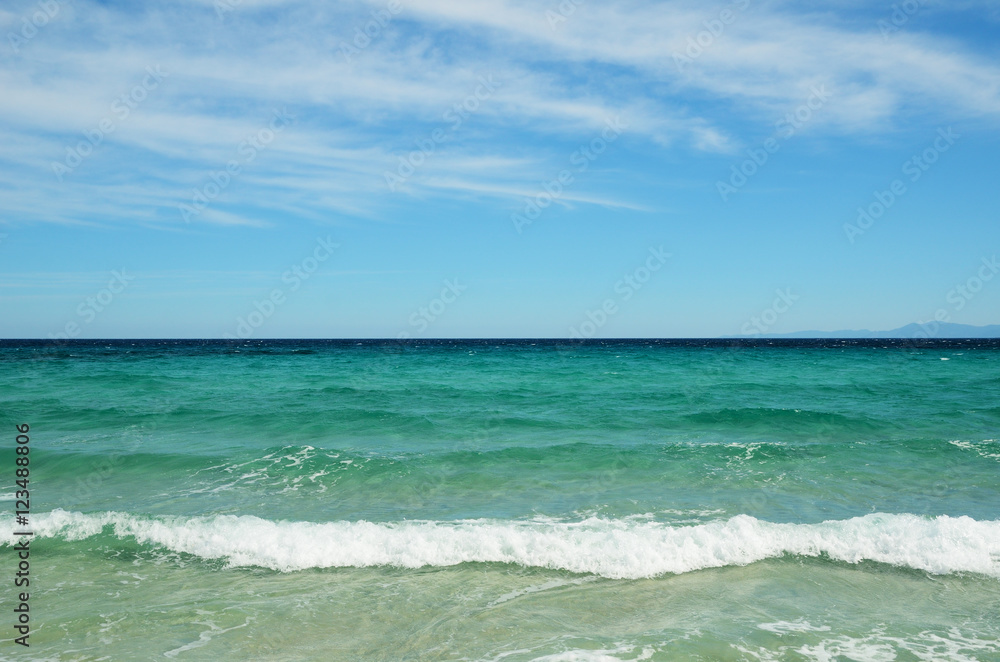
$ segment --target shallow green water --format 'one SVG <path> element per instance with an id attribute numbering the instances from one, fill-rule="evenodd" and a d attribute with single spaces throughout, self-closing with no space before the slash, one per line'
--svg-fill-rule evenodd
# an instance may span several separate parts
<path id="1" fill-rule="evenodd" d="M 167 343 L 119 341 L 58 347 L 8 342 L 0 346 L 0 423 L 8 432 L 2 462 L 13 468 L 14 423 L 31 424 L 32 647 L 20 651 L 7 628 L 3 654 L 28 659 L 340 659 L 349 660 L 1000 659 L 1000 347 L 990 341 L 873 347 L 860 343 L 729 347 L 677 342 L 535 343 Z M 15 487 L 8 476 L 5 497 L 11 514 Z"/>

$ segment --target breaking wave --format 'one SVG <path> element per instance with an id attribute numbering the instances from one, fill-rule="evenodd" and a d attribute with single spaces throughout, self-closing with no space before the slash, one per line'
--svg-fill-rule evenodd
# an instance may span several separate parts
<path id="1" fill-rule="evenodd" d="M 874 561 L 940 574 L 970 572 L 1000 578 L 1000 521 L 978 521 L 965 516 L 928 518 L 909 514 L 877 514 L 819 523 L 771 523 L 746 515 L 695 525 L 674 525 L 648 521 L 590 518 L 582 521 L 520 520 L 403 521 L 397 522 L 339 521 L 320 523 L 265 520 L 254 516 L 150 517 L 118 512 L 88 514 L 58 510 L 32 517 L 35 537 L 74 541 L 108 535 L 207 559 L 225 559 L 230 567 L 255 566 L 285 572 L 314 568 L 389 566 L 403 568 L 439 567 L 470 563 L 506 563 L 621 579 L 635 579 L 735 565 L 744 565 L 784 555 L 821 556 L 847 563 Z"/>

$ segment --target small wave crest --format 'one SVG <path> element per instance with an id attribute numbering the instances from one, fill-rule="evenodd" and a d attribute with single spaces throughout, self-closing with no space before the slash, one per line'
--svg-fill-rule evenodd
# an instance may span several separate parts
<path id="1" fill-rule="evenodd" d="M 844 562 L 874 561 L 941 574 L 967 571 L 1000 578 L 1000 521 L 978 521 L 965 516 L 928 518 L 909 514 L 876 514 L 812 524 L 766 522 L 747 515 L 695 525 L 680 526 L 648 521 L 589 518 L 580 522 L 491 520 L 371 522 L 365 521 L 307 522 L 271 521 L 253 516 L 147 517 L 117 512 L 89 514 L 57 510 L 34 517 L 35 536 L 75 541 L 99 535 L 110 535 L 207 559 L 225 559 L 231 567 L 254 566 L 285 572 L 316 568 L 389 566 L 405 568 L 440 567 L 476 562 L 505 563 L 621 579 L 637 579 L 733 565 L 744 565 L 784 555 L 821 556 Z"/>

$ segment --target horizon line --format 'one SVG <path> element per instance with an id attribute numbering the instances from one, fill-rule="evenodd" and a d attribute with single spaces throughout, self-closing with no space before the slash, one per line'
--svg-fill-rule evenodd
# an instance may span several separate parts
<path id="1" fill-rule="evenodd" d="M 986 340 L 1000 340 L 998 336 L 928 337 L 890 336 L 884 337 L 835 336 L 781 336 L 739 336 L 690 337 L 674 336 L 597 337 L 587 338 L 513 336 L 509 337 L 470 336 L 460 337 L 405 338 L 381 337 L 275 337 L 253 338 L 189 337 L 120 337 L 56 339 L 46 338 L 0 338 L 0 343 L 21 342 L 60 344 L 112 342 L 203 342 L 207 341 L 233 343 L 260 342 L 389 342 L 401 344 L 436 342 L 494 341 L 517 342 L 537 341 L 571 343 L 652 341 L 708 341 L 724 343 L 732 342 L 789 341 L 874 341 L 899 340 L 924 342 Z"/>

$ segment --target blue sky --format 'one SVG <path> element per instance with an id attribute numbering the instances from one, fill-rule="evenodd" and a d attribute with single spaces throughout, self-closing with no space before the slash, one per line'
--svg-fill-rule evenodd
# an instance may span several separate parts
<path id="1" fill-rule="evenodd" d="M 936 316 L 974 325 L 1000 322 L 998 159 L 1000 146 L 1000 9 L 995 2 L 758 2 L 556 2 L 405 0 L 330 3 L 269 0 L 204 0 L 163 4 L 39 0 L 5 2 L 0 19 L 0 337 L 693 337 L 854 328 L 889 329 Z"/>

